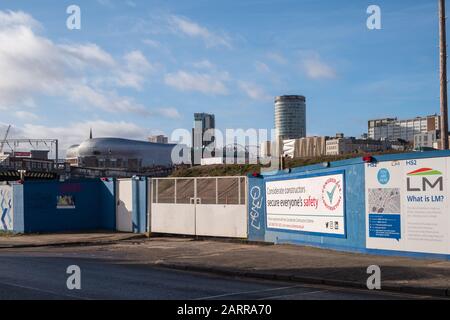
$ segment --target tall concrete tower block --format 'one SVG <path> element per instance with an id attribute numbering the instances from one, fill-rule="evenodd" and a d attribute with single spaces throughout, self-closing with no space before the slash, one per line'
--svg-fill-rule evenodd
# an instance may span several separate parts
<path id="1" fill-rule="evenodd" d="M 296 95 L 289 95 L 287 96 L 280 96 L 275 98 L 275 127 L 278 131 L 279 139 L 283 140 L 290 139 L 297 139 L 306 137 L 306 99 L 304 96 Z"/>

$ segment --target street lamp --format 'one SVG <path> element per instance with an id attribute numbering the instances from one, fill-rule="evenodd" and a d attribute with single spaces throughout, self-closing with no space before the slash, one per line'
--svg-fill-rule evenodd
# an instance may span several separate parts
<path id="1" fill-rule="evenodd" d="M 448 113 L 447 78 L 447 58 L 446 35 L 446 29 L 445 0 L 439 0 L 439 13 L 440 47 L 440 99 L 441 121 L 441 149 L 445 150 L 449 149 L 448 128 Z"/>
<path id="2" fill-rule="evenodd" d="M 26 170 L 18 170 L 18 172 L 20 175 L 20 181 L 23 182 L 25 177 Z"/>

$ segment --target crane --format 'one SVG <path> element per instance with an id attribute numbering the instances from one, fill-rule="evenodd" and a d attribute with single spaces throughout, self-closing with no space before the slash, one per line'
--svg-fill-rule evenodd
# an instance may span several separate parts
<path id="1" fill-rule="evenodd" d="M 11 125 L 8 125 L 8 127 L 6 131 L 5 135 L 2 141 L 1 140 L 0 149 L 0 153 L 4 152 L 3 151 L 4 145 L 7 140 L 8 135 L 11 128 Z"/>

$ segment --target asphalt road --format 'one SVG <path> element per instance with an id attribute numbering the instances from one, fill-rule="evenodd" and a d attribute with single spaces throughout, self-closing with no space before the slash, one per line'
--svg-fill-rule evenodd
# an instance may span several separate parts
<path id="1" fill-rule="evenodd" d="M 327 287 L 244 279 L 238 278 L 221 277 L 212 275 L 163 269 L 141 264 L 134 264 L 126 259 L 105 259 L 84 248 L 81 254 L 76 253 L 76 248 L 72 248 L 69 254 L 66 249 L 50 248 L 43 249 L 0 251 L 0 299 L 149 299 L 206 300 L 210 299 L 233 300 L 285 299 L 290 300 L 319 299 L 345 299 L 349 300 L 368 299 L 422 299 L 427 297 L 348 289 L 340 289 Z M 66 270 L 69 265 L 78 265 L 81 269 L 81 290 L 69 290 L 66 285 L 67 277 Z"/>

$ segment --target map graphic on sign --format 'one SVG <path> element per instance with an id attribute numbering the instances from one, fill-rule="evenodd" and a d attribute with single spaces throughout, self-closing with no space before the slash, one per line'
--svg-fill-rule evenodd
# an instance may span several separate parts
<path id="1" fill-rule="evenodd" d="M 375 188 L 368 190 L 369 196 L 369 209 L 370 213 L 401 213 L 400 194 L 400 190 L 396 188 Z"/>

